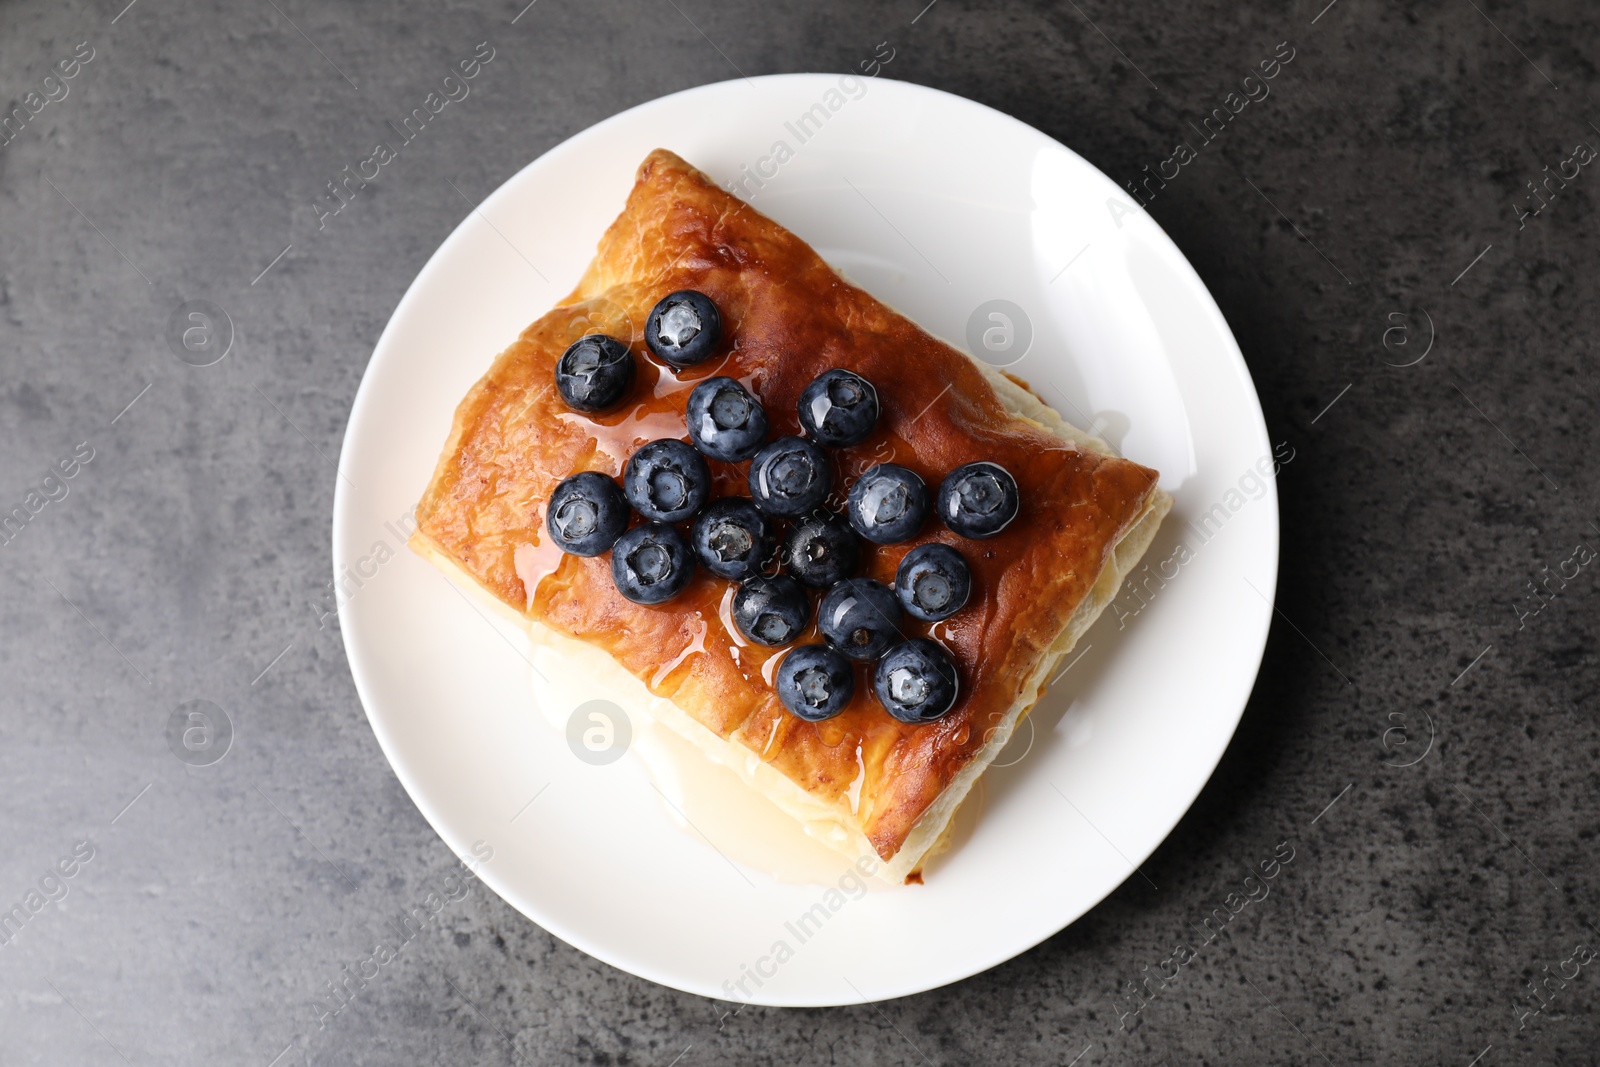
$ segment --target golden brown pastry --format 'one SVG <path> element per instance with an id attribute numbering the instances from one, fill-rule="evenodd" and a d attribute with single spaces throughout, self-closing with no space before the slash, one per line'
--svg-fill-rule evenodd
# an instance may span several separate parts
<path id="1" fill-rule="evenodd" d="M 731 195 L 672 153 L 657 149 L 640 166 L 635 186 L 573 294 L 526 329 L 461 402 L 436 471 L 418 507 L 414 547 L 450 570 L 461 572 L 530 623 L 601 650 L 674 708 L 666 723 L 740 771 L 751 784 L 801 818 L 830 820 L 845 851 L 868 844 L 894 880 L 915 874 L 971 785 L 1039 696 L 1052 668 L 1105 605 L 1146 547 L 1170 502 L 1152 470 L 1110 454 L 1103 444 L 1073 429 L 1024 386 L 938 340 L 835 273 L 805 242 Z M 727 618 L 732 583 L 701 570 L 680 597 L 653 608 L 626 601 L 613 587 L 609 553 L 592 559 L 562 554 L 546 533 L 544 503 L 560 480 L 586 469 L 616 477 L 637 445 L 663 436 L 687 440 L 683 412 L 690 387 L 707 376 L 726 375 L 743 381 L 766 406 L 773 437 L 799 433 L 796 399 L 811 379 L 832 368 L 852 369 L 877 385 L 882 414 L 870 438 L 836 454 L 835 498 L 870 464 L 892 461 L 916 471 L 932 487 L 957 466 L 984 459 L 1008 468 L 1021 490 L 1017 520 L 992 540 L 965 541 L 932 519 L 909 544 L 866 547 L 861 573 L 889 584 L 903 555 L 918 544 L 940 539 L 958 548 L 971 566 L 974 588 L 966 608 L 940 624 L 904 619 L 905 636 L 933 636 L 960 667 L 961 693 L 950 714 L 920 727 L 897 722 L 879 706 L 864 676 L 846 712 L 818 724 L 788 714 L 770 683 L 782 651 L 748 644 Z M 592 416 L 568 410 L 553 385 L 555 363 L 573 340 L 600 331 L 629 342 L 639 365 L 631 401 L 615 412 Z M 723 317 L 726 354 L 678 372 L 653 359 L 642 340 L 644 321 L 659 298 L 680 289 L 697 289 L 714 299 Z M 744 495 L 745 464 L 712 463 L 715 495 Z"/>

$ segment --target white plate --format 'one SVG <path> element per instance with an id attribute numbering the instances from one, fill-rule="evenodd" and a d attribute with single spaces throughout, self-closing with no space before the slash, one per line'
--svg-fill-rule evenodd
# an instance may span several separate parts
<path id="1" fill-rule="evenodd" d="M 1272 481 L 1254 472 L 1272 451 L 1251 379 L 1226 322 L 1184 257 L 1132 199 L 1086 161 L 1041 133 L 985 106 L 909 83 L 787 74 L 705 86 L 638 106 L 574 137 L 517 173 L 463 221 L 420 272 L 379 341 L 353 406 L 335 499 L 332 558 L 343 587 L 340 622 L 355 682 L 383 751 L 424 815 L 458 856 L 482 858 L 479 877 L 521 912 L 572 945 L 640 977 L 710 997 L 787 1006 L 837 1005 L 902 996 L 968 977 L 1022 952 L 1070 924 L 1136 871 L 1190 806 L 1228 744 L 1255 679 L 1270 619 L 1278 552 L 1277 499 Z M 637 163 L 664 145 L 725 183 L 756 167 L 773 176 L 750 199 L 865 287 L 934 333 L 961 345 L 975 309 L 989 300 L 1012 301 L 1031 323 L 1032 346 L 1012 367 L 1076 422 L 1091 422 L 1129 457 L 1158 469 L 1177 502 L 1148 558 L 1170 561 L 1167 580 L 1146 576 L 1144 600 L 1127 591 L 1087 635 L 1077 659 L 968 801 L 966 837 L 922 885 L 863 892 L 781 881 L 732 859 L 749 851 L 685 829 L 655 790 L 635 752 L 605 767 L 583 763 L 531 702 L 524 636 L 482 612 L 402 544 L 406 518 L 430 476 L 457 402 L 503 347 L 572 288 L 630 188 Z M 980 315 L 978 335 L 1003 343 L 1005 323 Z M 820 903 L 825 913 L 798 938 L 794 922 Z M 770 159 L 779 140 L 794 153 L 780 165 Z"/>

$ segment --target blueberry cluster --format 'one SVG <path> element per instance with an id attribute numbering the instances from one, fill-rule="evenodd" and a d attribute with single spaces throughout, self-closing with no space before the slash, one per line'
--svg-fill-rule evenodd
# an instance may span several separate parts
<path id="1" fill-rule="evenodd" d="M 1016 515 L 1020 503 L 1015 478 L 999 464 L 978 461 L 950 472 L 934 494 L 915 472 L 891 462 L 872 466 L 851 485 L 842 517 L 823 507 L 833 486 L 833 465 L 826 451 L 858 445 L 874 430 L 880 411 L 877 391 L 865 377 L 839 368 L 820 375 L 800 394 L 797 415 L 805 435 L 770 439 L 768 417 L 758 398 L 733 377 L 710 377 L 692 388 L 685 417 L 691 444 L 668 438 L 643 444 L 626 462 L 621 485 L 597 472 L 582 472 L 560 482 L 547 505 L 547 527 L 554 542 L 567 553 L 595 557 L 609 550 L 614 584 L 623 597 L 640 604 L 660 604 L 682 593 L 699 567 L 739 584 L 730 603 L 733 623 L 748 641 L 770 647 L 792 645 L 811 628 L 812 589 L 821 590 L 815 621 L 824 642 L 795 645 L 780 662 L 775 686 L 784 705 L 799 718 L 819 722 L 841 713 L 855 695 L 855 662 L 872 664 L 873 691 L 889 714 L 905 723 L 928 723 L 950 710 L 958 695 L 958 670 L 948 653 L 935 641 L 901 633 L 902 613 L 927 624 L 947 619 L 965 606 L 971 591 L 971 571 L 959 551 L 941 542 L 924 543 L 904 556 L 892 587 L 853 575 L 862 556 L 862 540 L 881 545 L 905 542 L 920 532 L 931 512 L 960 537 L 979 539 L 997 536 Z M 569 346 L 556 367 L 556 386 L 571 409 L 592 414 L 617 406 L 632 388 L 637 369 L 624 341 L 593 334 Z M 653 355 L 676 369 L 702 363 L 718 350 L 723 327 L 717 305 L 703 293 L 685 289 L 662 298 L 646 320 L 645 341 Z M 713 482 L 708 460 L 748 464 L 748 496 L 709 500 Z"/>

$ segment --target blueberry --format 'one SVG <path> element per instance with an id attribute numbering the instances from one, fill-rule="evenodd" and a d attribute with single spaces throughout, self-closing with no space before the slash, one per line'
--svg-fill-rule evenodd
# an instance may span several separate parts
<path id="1" fill-rule="evenodd" d="M 632 384 L 635 376 L 635 362 L 627 346 L 622 342 L 606 335 L 594 334 L 582 338 L 567 348 L 556 367 L 556 385 L 567 405 L 577 411 L 589 413 L 602 411 L 612 407 L 622 400 Z"/>
<path id="2" fill-rule="evenodd" d="M 934 542 L 920 546 L 906 555 L 899 566 L 895 581 L 896 595 L 906 613 L 922 621 L 935 622 L 948 618 L 966 604 L 971 590 L 971 574 L 968 565 L 958 551 L 946 544 Z"/>
<path id="3" fill-rule="evenodd" d="M 925 484 L 918 475 L 906 468 L 895 464 L 879 464 L 870 468 L 859 477 L 849 492 L 847 512 L 851 526 L 863 537 L 875 543 L 888 544 L 907 540 L 921 528 L 929 507 L 929 495 Z"/>
<path id="4" fill-rule="evenodd" d="M 853 578 L 838 582 L 825 594 L 819 607 L 818 619 L 821 632 L 828 642 L 849 658 L 861 661 L 871 661 L 881 655 L 902 636 L 898 628 L 900 607 L 893 590 L 872 579 Z"/>
<path id="5" fill-rule="evenodd" d="M 760 403 L 735 379 L 719 376 L 702 381 L 692 390 L 687 403 L 686 420 L 691 440 L 700 451 L 711 458 L 727 462 L 749 460 L 766 441 L 768 430 L 767 416 Z"/>
<path id="6" fill-rule="evenodd" d="M 694 556 L 683 536 L 675 528 L 659 523 L 648 523 L 630 529 L 617 540 L 612 551 L 612 574 L 617 589 L 626 598 L 636 603 L 649 605 L 662 603 L 681 593 L 695 572 Z"/>
<path id="7" fill-rule="evenodd" d="M 644 444 L 629 459 L 624 470 L 623 490 L 629 503 L 647 520 L 665 523 L 681 522 L 689 518 L 705 503 L 711 489 L 711 477 L 705 459 L 688 444 L 674 439 L 661 439 Z"/>
<path id="8" fill-rule="evenodd" d="M 598 472 L 586 471 L 569 477 L 561 482 L 552 493 L 548 504 L 546 525 L 551 538 L 564 552 L 587 557 L 599 555 L 611 548 L 628 526 L 630 515 L 626 498 L 612 479 Z"/>
<path id="9" fill-rule="evenodd" d="M 693 547 L 700 563 L 720 577 L 741 581 L 757 575 L 773 551 L 775 537 L 771 523 L 747 498 L 728 497 L 717 500 L 705 507 L 695 519 L 691 536 Z"/>
<path id="10" fill-rule="evenodd" d="M 832 474 L 826 454 L 812 442 L 796 437 L 785 437 L 767 444 L 756 453 L 749 468 L 748 483 L 751 495 L 757 506 L 774 515 L 792 517 L 811 511 L 823 502 L 831 488 Z"/>
<path id="11" fill-rule="evenodd" d="M 656 356 L 675 367 L 684 367 L 700 363 L 711 356 L 721 338 L 721 319 L 715 303 L 704 294 L 694 290 L 682 290 L 668 295 L 656 304 L 648 318 L 645 333 L 646 344 Z"/>
<path id="12" fill-rule="evenodd" d="M 996 536 L 1013 520 L 1019 510 L 1019 495 L 1016 481 L 1006 469 L 992 462 L 982 461 L 959 467 L 946 476 L 939 489 L 937 507 L 938 515 L 953 532 L 969 538 L 980 539 Z"/>
<path id="13" fill-rule="evenodd" d="M 784 656 L 776 675 L 776 689 L 780 699 L 789 711 L 803 720 L 817 722 L 832 718 L 844 710 L 853 697 L 855 684 L 854 671 L 849 661 L 827 645 L 809 644 L 796 647 Z"/>
<path id="14" fill-rule="evenodd" d="M 736 626 L 746 638 L 759 644 L 776 647 L 792 642 L 804 632 L 810 619 L 811 604 L 804 587 L 794 579 L 785 575 L 769 576 L 758 575 L 741 583 L 732 599 L 731 615 Z"/>
<path id="15" fill-rule="evenodd" d="M 879 416 L 879 404 L 875 387 L 864 378 L 848 370 L 836 369 L 824 373 L 815 379 L 802 391 L 798 404 L 799 421 L 810 438 L 825 446 L 838 448 L 857 444 L 871 432 Z"/>
<path id="16" fill-rule="evenodd" d="M 896 645 L 886 653 L 874 668 L 873 687 L 879 700 L 890 715 L 899 721 L 914 725 L 931 722 L 948 712 L 955 703 L 959 689 L 957 669 L 949 654 L 934 641 L 924 638 L 912 638 Z"/>
<path id="17" fill-rule="evenodd" d="M 805 584 L 820 588 L 827 588 L 850 574 L 855 568 L 859 554 L 859 542 L 849 526 L 839 518 L 821 512 L 799 520 L 792 525 L 783 547 L 782 560 L 786 571 Z"/>

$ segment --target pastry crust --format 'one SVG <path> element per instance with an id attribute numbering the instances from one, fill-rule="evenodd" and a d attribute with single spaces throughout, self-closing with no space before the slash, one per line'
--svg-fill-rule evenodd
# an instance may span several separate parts
<path id="1" fill-rule="evenodd" d="M 725 191 L 671 152 L 656 150 L 641 165 L 634 188 L 573 294 L 525 330 L 462 401 L 435 473 L 418 507 L 415 547 L 544 630 L 597 648 L 665 703 L 669 723 L 803 820 L 826 816 L 843 832 L 846 852 L 868 844 L 896 880 L 913 873 L 943 833 L 957 805 L 1041 694 L 1052 669 L 1109 601 L 1145 549 L 1172 501 L 1157 486 L 1156 472 L 1111 454 L 1104 444 L 1072 428 L 1022 384 L 950 347 L 837 275 L 806 243 Z M 933 636 L 951 652 L 961 672 L 961 693 L 952 712 L 928 726 L 901 725 L 881 710 L 864 673 L 848 710 L 823 724 L 803 722 L 783 709 L 769 681 L 783 652 L 746 644 L 727 618 L 732 583 L 700 571 L 682 596 L 657 607 L 632 604 L 613 588 L 609 553 L 593 559 L 562 555 L 544 531 L 544 503 L 559 480 L 586 469 L 617 477 L 635 446 L 662 436 L 687 440 L 682 411 L 694 382 L 717 373 L 740 379 L 764 402 L 775 436 L 799 433 L 795 407 L 800 390 L 819 373 L 837 367 L 852 369 L 877 384 L 883 414 L 870 438 L 836 455 L 835 504 L 860 470 L 888 460 L 909 467 L 933 487 L 953 468 L 978 460 L 998 461 L 1017 477 L 1022 511 L 1002 534 L 986 541 L 963 540 L 932 520 L 910 544 L 868 547 L 861 572 L 889 584 L 903 555 L 918 544 L 941 539 L 960 550 L 973 569 L 973 593 L 965 609 L 939 625 L 903 620 L 903 634 Z M 601 331 L 630 342 L 640 369 L 632 402 L 618 412 L 592 417 L 568 411 L 553 387 L 554 364 L 572 340 Z M 664 294 L 689 287 L 713 297 L 723 317 L 727 353 L 680 374 L 653 360 L 641 341 L 650 309 Z M 717 495 L 744 494 L 745 464 L 712 463 Z"/>

